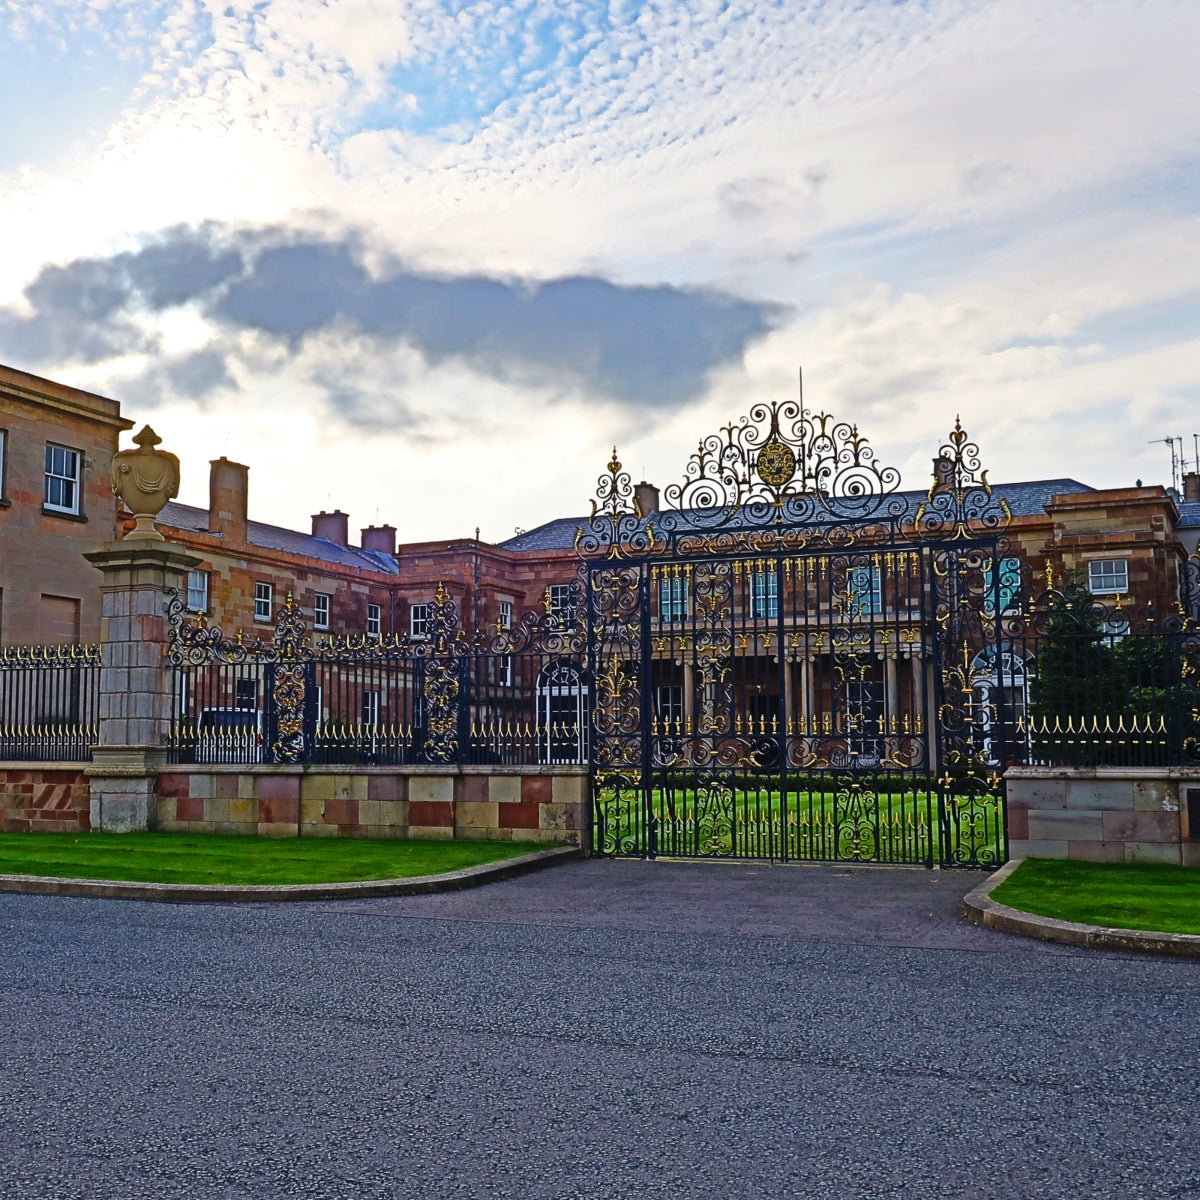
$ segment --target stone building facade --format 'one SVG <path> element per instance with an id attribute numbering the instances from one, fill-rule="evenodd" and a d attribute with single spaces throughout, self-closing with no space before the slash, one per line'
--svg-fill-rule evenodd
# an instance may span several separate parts
<path id="1" fill-rule="evenodd" d="M 133 425 L 121 416 L 119 402 L 0 365 L 0 645 L 94 643 L 100 634 L 99 576 L 81 555 L 115 538 L 116 504 L 111 485 L 111 464 L 121 433 Z"/>

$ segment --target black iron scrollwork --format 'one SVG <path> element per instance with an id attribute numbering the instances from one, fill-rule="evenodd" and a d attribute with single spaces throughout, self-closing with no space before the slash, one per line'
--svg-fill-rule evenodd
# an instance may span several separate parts
<path id="1" fill-rule="evenodd" d="M 994 496 L 982 462 L 978 444 L 970 440 L 957 415 L 955 426 L 936 456 L 934 477 L 926 497 L 915 513 L 912 522 L 913 536 L 963 540 L 1005 528 L 1013 520 L 1006 499 Z"/>

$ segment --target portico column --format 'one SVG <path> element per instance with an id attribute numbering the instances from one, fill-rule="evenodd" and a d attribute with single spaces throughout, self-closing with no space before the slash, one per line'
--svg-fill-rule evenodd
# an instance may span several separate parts
<path id="1" fill-rule="evenodd" d="M 897 662 L 897 650 L 889 647 L 884 652 L 885 684 L 885 703 L 886 733 L 891 734 L 899 731 L 899 696 Z"/>

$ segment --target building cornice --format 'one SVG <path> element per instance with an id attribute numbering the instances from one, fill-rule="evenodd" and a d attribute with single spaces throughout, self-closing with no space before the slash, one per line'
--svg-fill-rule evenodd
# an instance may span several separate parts
<path id="1" fill-rule="evenodd" d="M 120 402 L 96 394 L 73 388 L 5 367 L 0 367 L 0 396 L 37 408 L 48 408 L 119 431 L 130 430 L 135 423 L 120 416 Z M 98 408 L 96 403 L 103 405 L 104 409 Z"/>

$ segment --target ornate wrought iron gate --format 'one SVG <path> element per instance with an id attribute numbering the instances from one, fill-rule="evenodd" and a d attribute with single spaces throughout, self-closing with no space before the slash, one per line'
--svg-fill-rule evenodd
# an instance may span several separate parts
<path id="1" fill-rule="evenodd" d="M 614 451 L 588 526 L 579 536 L 594 694 L 590 751 L 594 850 L 609 855 L 759 858 L 988 866 L 1004 861 L 1006 848 L 1001 773 L 1011 729 L 1011 671 L 1000 651 L 999 615 L 1012 601 L 1012 562 L 1002 536 L 1008 510 L 992 498 L 975 449 L 958 425 L 941 451 L 933 486 L 926 495 L 900 494 L 898 473 L 880 466 L 856 428 L 790 404 L 764 405 L 700 444 L 681 485 L 667 489 L 665 509 L 643 515 Z"/>

